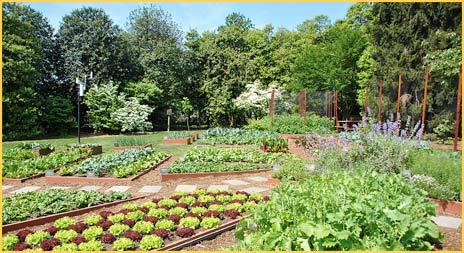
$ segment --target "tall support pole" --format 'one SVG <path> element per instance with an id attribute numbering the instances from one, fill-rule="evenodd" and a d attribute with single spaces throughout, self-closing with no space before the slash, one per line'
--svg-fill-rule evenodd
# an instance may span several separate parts
<path id="1" fill-rule="evenodd" d="M 270 112 L 269 112 L 271 119 L 271 126 L 273 126 L 274 112 L 274 107 L 275 93 L 275 89 L 273 89 L 271 95 L 270 108 Z"/>
<path id="2" fill-rule="evenodd" d="M 306 94 L 305 90 L 301 90 L 299 94 L 298 100 L 299 106 L 299 114 L 304 118 L 304 122 L 306 125 Z"/>
<path id="3" fill-rule="evenodd" d="M 398 88 L 397 106 L 397 112 L 396 119 L 397 127 L 399 122 L 400 105 L 401 90 L 402 80 L 402 75 L 399 75 Z"/>
<path id="4" fill-rule="evenodd" d="M 382 105 L 382 80 L 380 80 L 379 98 L 378 105 L 378 123 L 381 123 L 381 119 Z"/>
<path id="5" fill-rule="evenodd" d="M 459 132 L 460 119 L 461 107 L 461 102 L 462 84 L 462 66 L 460 66 L 459 80 L 458 85 L 458 92 L 457 107 L 456 112 L 455 131 L 455 136 L 454 138 L 453 149 L 455 153 L 457 150 L 457 144 Z"/>
<path id="6" fill-rule="evenodd" d="M 369 89 L 367 82 L 366 84 L 365 99 L 364 107 L 365 111 L 364 115 L 367 116 L 367 109 L 369 105 L 368 104 L 368 99 L 369 101 L 368 95 L 369 97 L 369 93 L 368 89 Z"/>
<path id="7" fill-rule="evenodd" d="M 421 120 L 422 125 L 425 125 L 426 111 L 427 94 L 428 86 L 429 72 L 427 68 L 426 72 L 425 83 L 424 92 L 423 105 L 422 118 L 422 122 Z"/>
<path id="8" fill-rule="evenodd" d="M 334 109 L 335 123 L 335 127 L 337 131 L 338 129 L 338 90 L 335 90 L 334 105 Z"/>

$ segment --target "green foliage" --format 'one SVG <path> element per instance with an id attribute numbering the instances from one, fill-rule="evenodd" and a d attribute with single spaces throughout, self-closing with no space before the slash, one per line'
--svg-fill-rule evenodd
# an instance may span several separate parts
<path id="1" fill-rule="evenodd" d="M 154 235 L 146 235 L 148 236 L 144 236 L 140 242 L 140 246 L 139 244 L 140 249 L 144 250 L 148 250 L 157 249 L 162 247 L 164 243 L 163 239 L 158 236 Z"/>
<path id="2" fill-rule="evenodd" d="M 51 236 L 50 233 L 42 231 L 37 231 L 37 232 L 29 234 L 26 236 L 25 241 L 28 244 L 32 244 L 30 245 L 36 246 L 40 245 L 41 242 L 45 240 L 50 239 Z"/>
<path id="3" fill-rule="evenodd" d="M 62 244 L 67 243 L 73 239 L 74 238 L 78 236 L 78 234 L 76 231 L 72 230 L 60 230 L 53 236 L 58 239 Z M 64 228 L 62 229 L 68 229 L 66 228 L 68 227 Z"/>
<path id="4" fill-rule="evenodd" d="M 173 221 L 169 220 L 159 220 L 155 225 L 155 229 L 164 229 L 169 231 L 173 231 L 175 228 L 175 223 Z"/>
<path id="5" fill-rule="evenodd" d="M 276 137 L 262 137 L 261 140 L 261 145 L 266 148 L 267 151 L 275 152 L 282 151 L 286 151 L 288 148 L 288 141 L 285 139 L 279 136 L 274 136 Z"/>
<path id="6" fill-rule="evenodd" d="M 75 106 L 71 102 L 71 100 L 65 97 L 61 96 L 51 96 L 46 98 L 46 102 L 44 106 L 42 117 L 40 119 L 46 133 L 57 135 L 58 134 L 64 134 L 68 133 L 70 129 L 73 129 L 77 126 L 72 116 L 73 111 Z"/>
<path id="7" fill-rule="evenodd" d="M 135 249 L 135 242 L 128 238 L 118 238 L 113 244 L 114 249 L 120 251 L 132 250 Z"/>
<path id="8" fill-rule="evenodd" d="M 154 230 L 155 226 L 152 222 L 143 221 L 139 221 L 134 225 L 133 230 L 134 230 L 143 234 L 148 234 Z"/>
<path id="9" fill-rule="evenodd" d="M 139 210 L 135 210 L 137 211 L 130 212 L 125 215 L 126 220 L 127 219 L 130 219 L 136 221 L 142 220 L 145 216 L 145 213 Z"/>
<path id="10" fill-rule="evenodd" d="M 427 191 L 431 197 L 447 200 L 455 200 L 459 199 L 459 194 L 462 190 L 462 184 L 461 177 L 462 173 L 461 169 L 462 165 L 461 156 L 457 154 L 446 152 L 430 150 L 417 150 L 412 153 L 408 167 L 413 175 L 425 175 L 433 178 L 437 182 L 431 184 L 432 186 L 437 185 L 445 186 L 448 190 L 447 194 L 451 194 L 451 196 L 443 198 L 432 193 L 427 185 L 423 183 L 421 188 Z"/>
<path id="11" fill-rule="evenodd" d="M 310 113 L 307 116 L 307 121 L 305 126 L 304 118 L 299 115 L 275 115 L 273 121 L 271 120 L 270 115 L 258 120 L 249 120 L 248 125 L 244 128 L 249 129 L 271 131 L 280 133 L 293 134 L 316 133 L 322 134 L 335 132 L 333 126 L 333 121 L 326 117 L 320 117 L 314 114 Z"/>
<path id="12" fill-rule="evenodd" d="M 153 216 L 159 218 L 164 218 L 168 215 L 168 211 L 166 209 L 162 208 L 159 208 L 155 209 L 150 209 L 149 214 L 148 212 L 148 216 Z"/>
<path id="13" fill-rule="evenodd" d="M 96 223 L 104 219 L 103 218 L 101 215 L 92 215 L 90 216 L 89 216 L 84 219 L 84 223 L 87 225 L 91 226 L 96 225 Z"/>
<path id="14" fill-rule="evenodd" d="M 191 205 L 196 202 L 196 199 L 194 197 L 190 196 L 185 196 L 181 197 L 178 201 L 180 203 L 185 203 L 190 206 Z"/>
<path id="15" fill-rule="evenodd" d="M 120 236 L 121 235 L 125 232 L 130 230 L 130 227 L 128 225 L 122 224 L 115 224 L 111 226 L 110 226 L 108 230 L 110 233 L 116 236 Z"/>
<path id="16" fill-rule="evenodd" d="M 53 248 L 53 251 L 78 251 L 78 246 L 74 243 L 63 243 L 63 244 L 56 246 Z"/>
<path id="17" fill-rule="evenodd" d="M 182 218 L 179 222 L 179 226 L 182 227 L 188 227 L 193 229 L 197 229 L 200 225 L 200 220 L 198 218 L 194 217 L 184 217 L 186 218 Z"/>
<path id="18" fill-rule="evenodd" d="M 223 213 L 224 211 L 224 206 L 220 205 L 212 204 L 214 205 L 210 205 L 208 208 L 208 210 L 214 211 L 218 211 L 219 213 Z"/>
<path id="19" fill-rule="evenodd" d="M 218 148 L 208 147 L 206 148 L 195 148 L 190 150 L 184 157 L 184 161 L 189 162 L 240 162 L 253 163 L 270 164 L 274 164 L 278 160 L 289 160 L 295 158 L 296 156 L 292 154 L 280 153 L 264 153 L 252 148 L 230 148 L 224 149 Z"/>
<path id="20" fill-rule="evenodd" d="M 433 131 L 436 135 L 441 143 L 445 143 L 452 135 L 454 131 L 455 127 L 455 123 L 448 120 L 445 120 L 440 123 L 434 129 L 433 127 Z"/>
<path id="21" fill-rule="evenodd" d="M 365 171 L 361 173 L 338 172 L 318 175 L 302 181 L 298 184 L 286 183 L 278 187 L 275 193 L 271 196 L 270 201 L 260 205 L 251 211 L 251 216 L 241 221 L 237 227 L 236 237 L 240 243 L 240 248 L 246 248 L 250 250 L 405 250 L 434 250 L 434 243 L 443 241 L 443 235 L 431 218 L 435 213 L 435 204 L 424 199 L 425 194 L 408 183 L 399 175 L 380 174 L 372 171 Z"/>
<path id="22" fill-rule="evenodd" d="M 195 214 L 200 215 L 200 216 L 204 214 L 208 209 L 207 209 L 204 207 L 193 207 L 191 210 L 191 212 Z"/>
<path id="23" fill-rule="evenodd" d="M 104 244 L 103 246 L 102 242 L 94 240 L 89 240 L 91 241 L 80 243 L 78 246 L 79 251 L 102 251 L 104 248 Z"/>
<path id="24" fill-rule="evenodd" d="M 287 161 L 283 162 L 280 169 L 274 172 L 273 171 L 272 177 L 276 178 L 281 179 L 293 180 L 298 181 L 305 178 L 309 177 L 310 175 L 306 167 L 306 162 L 302 159 L 294 159 Z"/>
<path id="25" fill-rule="evenodd" d="M 211 128 L 206 131 L 202 133 L 201 138 L 196 142 L 199 144 L 208 144 L 212 145 L 219 144 L 250 144 L 259 145 L 262 137 L 268 137 L 277 136 L 277 134 L 272 132 L 267 131 L 247 130 L 239 128 Z"/>
<path id="26" fill-rule="evenodd" d="M 164 199 L 158 202 L 158 206 L 167 206 L 171 208 L 175 206 L 178 203 L 175 200 L 171 199 Z"/>
<path id="27" fill-rule="evenodd" d="M 89 122 L 95 132 L 110 131 L 114 131 L 120 129 L 120 125 L 113 116 L 113 115 L 118 109 L 123 108 L 125 103 L 125 99 L 124 95 L 118 95 L 118 86 L 112 82 L 108 82 L 98 86 L 93 86 L 86 94 L 84 102 L 88 108 L 88 113 Z"/>
<path id="28" fill-rule="evenodd" d="M 14 245 L 20 242 L 19 238 L 15 235 L 11 234 L 9 234 L 2 238 L 2 251 L 11 251 Z"/>
<path id="29" fill-rule="evenodd" d="M 138 205 L 134 203 L 127 203 L 129 204 L 125 204 L 122 206 L 124 209 L 128 209 L 132 211 L 136 211 L 138 207 Z"/>
<path id="30" fill-rule="evenodd" d="M 159 104 L 160 98 L 162 91 L 155 83 L 147 79 L 142 79 L 141 81 L 135 82 L 130 82 L 125 86 L 125 92 L 129 97 L 133 97 L 137 98 L 140 103 L 145 105 L 149 105 L 153 109 L 155 109 L 156 104 Z"/>
<path id="31" fill-rule="evenodd" d="M 90 241 L 95 240 L 104 234 L 103 228 L 99 226 L 92 226 L 86 229 L 82 232 L 82 236 L 87 240 Z"/>
<path id="32" fill-rule="evenodd" d="M 117 138 L 115 144 L 113 145 L 117 147 L 120 146 L 143 146 L 147 144 L 147 143 L 142 136 L 122 136 Z"/>
<path id="33" fill-rule="evenodd" d="M 174 131 L 176 132 L 171 132 L 167 135 L 164 137 L 167 139 L 183 139 L 191 137 L 192 135 L 191 133 L 184 131 L 180 131 L 182 132 Z"/>
<path id="34" fill-rule="evenodd" d="M 54 222 L 54 226 L 59 229 L 68 229 L 69 226 L 78 222 L 72 218 L 66 216 L 64 217 L 59 219 Z"/>
<path id="35" fill-rule="evenodd" d="M 213 217 L 204 217 L 201 222 L 201 227 L 205 229 L 210 229 L 216 227 L 220 225 L 221 221 L 219 218 Z"/>
<path id="36" fill-rule="evenodd" d="M 108 220 L 109 220 L 114 224 L 119 223 L 124 220 L 125 216 L 124 214 L 120 213 L 116 214 L 115 214 L 108 216 Z M 115 229 L 117 229 L 116 227 Z"/>
<path id="37" fill-rule="evenodd" d="M 218 172 L 235 171 L 256 170 L 265 169 L 265 167 L 259 165 L 251 164 L 227 164 L 215 162 L 197 162 L 177 161 L 169 167 L 168 173 L 189 173 L 212 172 Z"/>
<path id="38" fill-rule="evenodd" d="M 168 212 L 169 215 L 176 215 L 183 216 L 188 213 L 188 210 L 184 208 L 180 207 L 175 207 L 171 208 Z"/>
<path id="39" fill-rule="evenodd" d="M 142 132 L 153 129 L 153 126 L 148 120 L 149 115 L 153 112 L 153 109 L 146 105 L 141 105 L 137 99 L 138 98 L 130 98 L 124 101 L 120 108 L 115 111 L 111 113 L 111 116 L 117 124 L 121 126 L 121 132 L 129 132 L 138 131 Z"/>

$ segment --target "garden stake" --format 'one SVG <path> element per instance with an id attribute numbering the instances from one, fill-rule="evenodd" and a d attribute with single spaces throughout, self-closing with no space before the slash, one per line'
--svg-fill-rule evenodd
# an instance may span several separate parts
<path id="1" fill-rule="evenodd" d="M 382 103 L 382 80 L 380 80 L 379 98 L 378 105 L 379 106 L 378 111 L 378 123 L 381 123 L 381 119 Z"/>
<path id="2" fill-rule="evenodd" d="M 453 151 L 456 152 L 457 150 L 457 143 L 459 132 L 460 119 L 461 105 L 461 101 L 462 83 L 462 66 L 460 66 L 459 80 L 458 85 L 458 96 L 456 113 L 455 130 L 455 134 L 453 146 Z"/>

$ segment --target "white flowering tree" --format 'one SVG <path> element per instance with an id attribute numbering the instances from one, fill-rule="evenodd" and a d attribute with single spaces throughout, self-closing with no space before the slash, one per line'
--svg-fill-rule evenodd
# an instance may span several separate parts
<path id="1" fill-rule="evenodd" d="M 132 97 L 125 101 L 124 102 L 123 107 L 119 109 L 112 113 L 113 119 L 121 125 L 121 132 L 146 131 L 152 129 L 152 125 L 148 119 L 149 115 L 152 113 L 153 109 L 146 105 L 141 105 L 137 98 Z"/>
<path id="2" fill-rule="evenodd" d="M 280 91 L 276 88 L 277 86 L 276 84 L 272 84 L 267 88 L 263 89 L 261 84 L 259 80 L 254 82 L 246 85 L 246 91 L 244 92 L 238 97 L 234 99 L 234 103 L 236 107 L 248 113 L 252 113 L 256 117 L 261 116 L 268 112 L 273 88 L 275 91 L 275 99 L 279 99 L 282 95 Z"/>

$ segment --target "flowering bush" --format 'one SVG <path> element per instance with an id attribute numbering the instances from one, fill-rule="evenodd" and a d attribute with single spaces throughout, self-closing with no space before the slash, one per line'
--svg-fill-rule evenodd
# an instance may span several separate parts
<path id="1" fill-rule="evenodd" d="M 123 132 L 130 131 L 128 132 L 135 131 L 144 131 L 151 130 L 153 127 L 151 123 L 148 120 L 149 115 L 152 113 L 153 109 L 146 105 L 141 105 L 136 98 L 130 98 L 123 102 L 123 107 L 117 110 L 110 115 L 115 121 L 121 125 L 121 131 Z"/>

